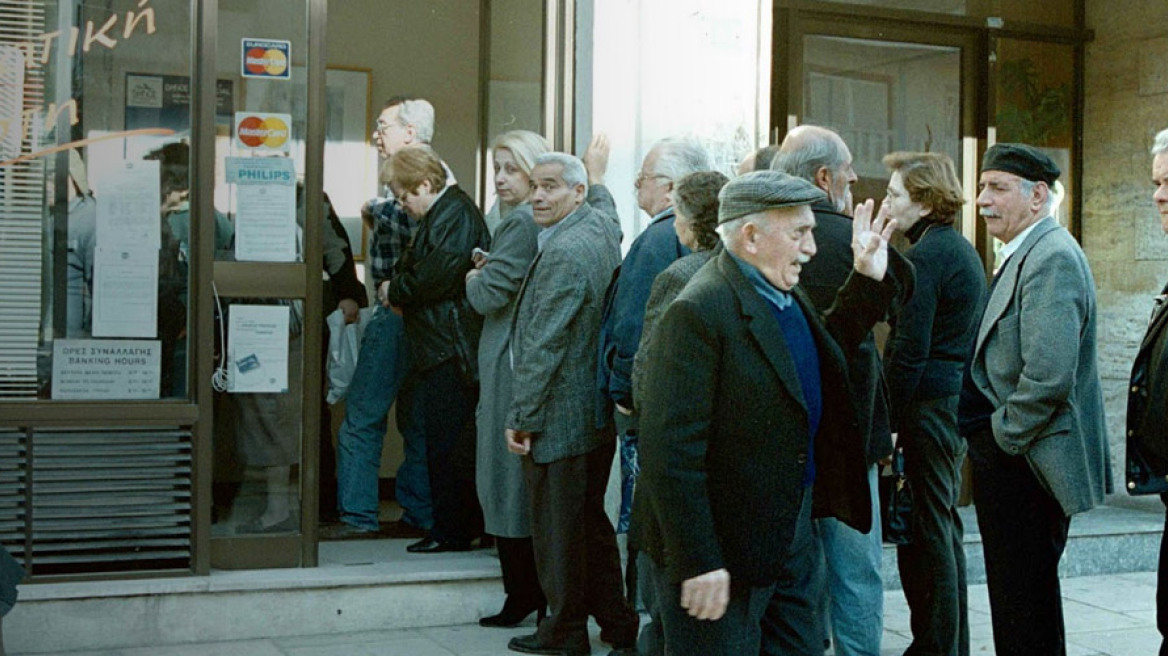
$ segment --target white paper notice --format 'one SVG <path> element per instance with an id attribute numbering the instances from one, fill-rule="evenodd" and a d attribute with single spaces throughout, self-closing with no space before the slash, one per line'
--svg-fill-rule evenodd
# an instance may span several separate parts
<path id="1" fill-rule="evenodd" d="M 161 342 L 154 340 L 78 340 L 58 339 L 53 342 L 52 385 L 51 398 L 66 400 L 111 400 L 158 399 L 160 395 Z"/>
<path id="2" fill-rule="evenodd" d="M 228 351 L 229 393 L 246 393 L 286 392 L 288 387 L 289 329 L 290 314 L 288 306 L 232 305 L 229 308 Z"/>
<path id="3" fill-rule="evenodd" d="M 160 169 L 158 160 L 117 162 L 100 175 L 101 199 L 97 206 L 97 245 L 115 248 L 124 248 L 130 245 L 157 250 L 161 247 L 161 214 Z"/>
<path id="4" fill-rule="evenodd" d="M 100 337 L 157 337 L 158 270 L 159 260 L 158 249 L 132 248 L 116 249 L 99 246 L 95 251 L 93 294 L 92 335 Z"/>
<path id="5" fill-rule="evenodd" d="M 227 158 L 227 182 L 236 185 L 236 221 L 235 256 L 237 261 L 292 262 L 296 259 L 297 222 L 296 217 L 295 165 L 291 159 L 282 157 Z"/>

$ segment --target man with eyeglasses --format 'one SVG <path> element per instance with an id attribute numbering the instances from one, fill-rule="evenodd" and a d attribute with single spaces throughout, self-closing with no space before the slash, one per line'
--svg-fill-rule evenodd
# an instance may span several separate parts
<path id="1" fill-rule="evenodd" d="M 711 169 L 709 155 L 700 144 L 688 139 L 666 138 L 656 143 L 644 158 L 641 169 L 635 179 L 638 207 L 652 218 L 649 224 L 633 243 L 622 263 L 605 309 L 601 335 L 600 385 L 616 408 L 613 415 L 618 436 L 623 481 L 632 481 L 639 467 L 636 463 L 637 422 L 631 382 L 632 366 L 642 333 L 645 309 L 653 281 L 665 268 L 690 251 L 678 241 L 674 228 L 674 213 L 671 195 L 675 182 L 690 174 Z M 629 532 L 629 592 L 632 597 L 633 588 L 651 589 L 649 582 L 636 583 L 638 575 L 644 570 L 636 565 L 636 527 L 631 527 L 632 485 L 624 486 L 617 532 Z M 662 644 L 655 636 L 660 634 L 660 625 L 655 621 L 645 628 L 651 635 L 645 637 L 648 645 Z M 646 602 L 652 614 L 653 603 Z"/>
<path id="2" fill-rule="evenodd" d="M 412 238 L 416 225 L 389 189 L 383 189 L 384 196 L 370 200 L 362 209 L 362 217 L 372 232 L 367 272 L 374 281 L 379 305 L 365 331 L 357 363 L 346 399 L 346 414 L 337 438 L 337 508 L 340 522 L 321 531 L 324 539 L 350 539 L 376 536 L 380 529 L 378 477 L 388 412 L 397 398 L 397 425 L 403 437 L 404 459 L 396 474 L 396 498 L 404 510 L 399 526 L 418 536 L 432 525 L 431 497 L 423 430 L 411 407 L 412 389 L 405 377 L 407 365 L 404 325 L 401 315 L 391 310 L 386 294 L 394 268 Z M 426 100 L 395 96 L 385 103 L 372 138 L 381 158 L 388 159 L 406 146 L 430 143 L 434 130 L 434 107 Z"/>

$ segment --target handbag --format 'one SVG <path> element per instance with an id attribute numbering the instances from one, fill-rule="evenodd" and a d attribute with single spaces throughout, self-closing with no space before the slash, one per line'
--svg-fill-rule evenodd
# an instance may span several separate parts
<path id="1" fill-rule="evenodd" d="M 897 545 L 911 545 L 913 532 L 913 489 L 905 471 L 905 460 L 903 447 L 899 446 L 893 451 L 891 467 L 891 476 L 889 476 L 887 497 L 883 504 L 882 538 L 884 542 Z"/>

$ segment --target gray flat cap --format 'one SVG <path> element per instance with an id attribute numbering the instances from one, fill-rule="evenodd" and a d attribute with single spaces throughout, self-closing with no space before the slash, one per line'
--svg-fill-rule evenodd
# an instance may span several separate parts
<path id="1" fill-rule="evenodd" d="M 734 179 L 724 186 L 719 194 L 720 201 L 718 222 L 721 224 L 751 214 L 762 212 L 767 210 L 811 204 L 826 199 L 827 195 L 817 187 L 806 180 L 776 171 L 765 170 L 751 172 Z"/>

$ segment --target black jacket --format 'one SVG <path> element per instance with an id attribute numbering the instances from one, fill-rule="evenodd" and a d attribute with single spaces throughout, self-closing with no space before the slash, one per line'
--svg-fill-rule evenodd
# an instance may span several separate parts
<path id="1" fill-rule="evenodd" d="M 922 220 L 905 234 L 914 245 L 904 254 L 915 267 L 916 283 L 913 297 L 892 320 L 893 329 L 885 354 L 885 371 L 895 430 L 898 424 L 897 417 L 910 403 L 960 394 L 964 365 L 975 337 L 986 287 L 985 269 L 975 249 L 953 226 L 930 223 Z"/>
<path id="2" fill-rule="evenodd" d="M 1143 477 L 1163 477 L 1168 474 L 1168 284 L 1162 292 L 1134 362 L 1130 382 L 1127 409 L 1127 480 L 1130 490 L 1133 483 L 1143 485 L 1147 482 Z"/>
<path id="3" fill-rule="evenodd" d="M 474 248 L 489 249 L 489 234 L 482 213 L 458 186 L 450 186 L 433 204 L 422 219 L 413 239 L 399 260 L 393 277 L 388 285 L 387 296 L 391 305 L 402 308 L 413 370 L 424 371 L 458 356 L 462 366 L 477 368 L 478 341 L 482 326 L 482 317 L 470 307 L 465 294 L 465 273 L 473 267 L 471 253 Z"/>
<path id="4" fill-rule="evenodd" d="M 851 218 L 834 210 L 827 202 L 812 205 L 816 220 L 816 226 L 813 232 L 818 252 L 802 269 L 799 286 L 806 292 L 820 313 L 827 311 L 852 270 L 853 254 L 851 249 L 852 229 Z M 866 459 L 870 466 L 892 451 L 890 413 L 881 360 L 873 335 L 869 332 L 855 353 L 849 356 L 847 363 L 853 398 L 859 413 L 861 437 L 865 446 Z M 912 265 L 891 247 L 889 253 L 889 273 L 903 291 L 901 297 L 894 302 L 894 306 L 902 306 L 913 293 L 915 281 Z"/>
<path id="5" fill-rule="evenodd" d="M 781 570 L 795 527 L 808 453 L 808 417 L 800 391 L 797 371 L 774 313 L 726 251 L 703 267 L 665 312 L 647 367 L 650 379 L 640 423 L 641 474 L 636 503 L 647 503 L 646 521 L 639 534 L 643 547 L 675 583 L 725 566 L 734 580 L 751 586 L 774 583 Z M 896 289 L 856 274 L 839 293 L 839 305 L 822 318 L 798 286 L 793 294 L 805 313 L 819 353 L 824 413 L 815 440 L 814 515 L 833 516 L 864 533 L 871 529 L 871 504 L 863 445 L 847 381 L 845 353 L 854 350 L 884 313 Z"/>

